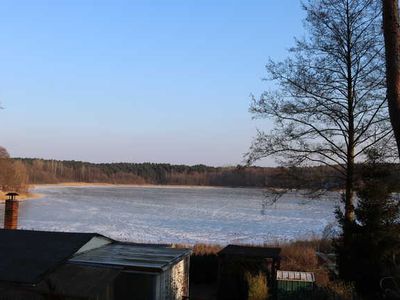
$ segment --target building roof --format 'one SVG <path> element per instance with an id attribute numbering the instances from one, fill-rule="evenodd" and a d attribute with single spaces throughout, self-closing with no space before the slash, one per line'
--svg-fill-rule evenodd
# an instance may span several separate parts
<path id="1" fill-rule="evenodd" d="M 182 249 L 170 248 L 154 245 L 148 245 L 129 243 L 120 243 L 116 242 L 89 251 L 75 256 L 69 260 L 70 263 L 83 264 L 87 264 L 93 266 L 107 266 L 118 267 L 124 269 L 144 271 L 153 271 L 160 272 L 179 261 L 184 257 L 190 255 L 191 251 L 187 249 Z"/>
<path id="2" fill-rule="evenodd" d="M 294 281 L 311 282 L 315 282 L 315 278 L 314 273 L 310 272 L 302 272 L 290 271 L 286 271 L 278 270 L 276 279 L 278 280 L 287 281 Z"/>
<path id="3" fill-rule="evenodd" d="M 218 254 L 220 256 L 238 256 L 258 258 L 277 258 L 281 257 L 279 255 L 281 251 L 281 248 L 256 247 L 248 246 L 232 245 L 228 245 L 228 246 L 221 250 Z"/>
<path id="4" fill-rule="evenodd" d="M 125 269 L 155 272 L 161 272 L 190 254 L 192 250 L 170 248 L 164 245 L 157 245 L 126 243 L 117 242 L 95 233 L 74 233 L 0 229 L 0 282 L 26 284 L 34 285 L 39 283 L 43 278 L 65 264 L 88 265 L 92 267 Z M 105 272 L 107 276 L 115 273 Z"/>
<path id="5" fill-rule="evenodd" d="M 52 286 L 56 288 L 57 294 L 64 296 L 68 299 L 100 299 L 95 296 L 104 294 L 112 281 L 120 274 L 120 270 L 111 268 L 99 268 L 87 266 L 83 266 L 72 264 L 64 264 L 53 271 L 45 278 L 49 280 L 44 280 L 40 283 L 37 286 L 39 292 L 42 291 L 44 295 L 49 289 L 48 282 L 51 282 Z"/>
<path id="6" fill-rule="evenodd" d="M 53 232 L 22 230 L 14 230 L 0 229 L 0 281 L 32 284 L 36 284 L 42 279 L 44 275 L 69 259 L 81 248 L 93 238 L 100 235 L 93 233 L 75 233 Z"/>

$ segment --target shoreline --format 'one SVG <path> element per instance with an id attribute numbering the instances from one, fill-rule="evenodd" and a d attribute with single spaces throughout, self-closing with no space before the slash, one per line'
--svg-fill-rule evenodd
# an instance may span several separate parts
<path id="1" fill-rule="evenodd" d="M 146 188 L 182 188 L 180 189 L 191 188 L 208 189 L 217 188 L 215 189 L 222 188 L 220 189 L 227 188 L 233 188 L 256 189 L 265 189 L 261 187 L 243 187 L 219 186 L 187 185 L 171 185 L 149 184 L 122 184 L 104 183 L 72 182 L 64 182 L 62 183 L 38 184 L 33 184 L 32 187 L 34 188 L 58 186 L 63 187 L 136 187 L 141 188 L 139 187 Z"/>
<path id="2" fill-rule="evenodd" d="M 36 193 L 35 189 L 39 188 L 54 187 L 66 188 L 71 187 L 81 188 L 100 187 L 131 188 L 140 188 L 163 189 L 227 189 L 240 189 L 263 190 L 267 189 L 262 187 L 224 186 L 214 186 L 192 185 L 171 185 L 149 184 L 118 184 L 110 183 L 88 182 L 61 182 L 59 183 L 35 184 L 30 184 L 30 191 L 25 193 L 20 193 L 16 200 L 21 201 L 40 199 L 44 197 L 45 195 L 41 193 Z M 0 191 L 0 203 L 4 203 L 7 197 L 5 192 Z M 300 190 L 288 190 L 287 193 L 289 194 L 296 193 Z M 326 193 L 332 192 L 331 190 Z M 341 192 L 339 191 L 332 191 L 335 192 Z"/>
<path id="3" fill-rule="evenodd" d="M 251 186 L 224 186 L 202 185 L 184 185 L 164 184 L 166 185 L 158 184 L 128 184 L 112 183 L 90 182 L 62 182 L 58 183 L 36 184 L 31 184 L 32 189 L 43 187 L 100 187 L 108 187 L 145 188 L 184 189 L 194 189 L 192 188 L 201 189 L 240 189 L 263 190 L 268 190 L 270 189 L 276 191 L 285 191 L 285 188 L 274 188 Z M 285 193 L 295 193 L 305 190 L 299 189 L 287 189 Z M 343 192 L 343 190 L 340 189 L 336 190 L 330 190 L 326 191 L 327 194 L 332 192 L 339 193 Z"/>
<path id="4" fill-rule="evenodd" d="M 140 188 L 169 189 L 223 189 L 228 188 L 251 189 L 265 189 L 261 187 L 247 187 L 215 186 L 189 185 L 171 185 L 149 184 L 122 184 L 87 182 L 62 182 L 60 183 L 36 184 L 31 184 L 29 190 L 33 192 L 36 188 L 55 187 L 66 187 L 64 188 L 73 187 L 105 187 Z M 27 192 L 25 193 L 20 193 L 16 200 L 20 201 L 33 200 L 39 199 L 44 197 L 44 194 L 32 192 Z M 7 197 L 5 192 L 0 191 L 0 203 L 4 203 Z"/>
<path id="5" fill-rule="evenodd" d="M 19 193 L 19 196 L 17 196 L 17 201 L 24 201 L 38 199 L 42 198 L 45 195 L 38 193 L 27 192 L 25 193 Z M 8 193 L 0 191 L 0 203 L 1 203 L 5 202 L 7 197 L 6 194 Z"/>

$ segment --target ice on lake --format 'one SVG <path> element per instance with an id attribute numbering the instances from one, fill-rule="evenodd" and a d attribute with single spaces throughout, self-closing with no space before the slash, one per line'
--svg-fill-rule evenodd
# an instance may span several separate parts
<path id="1" fill-rule="evenodd" d="M 214 243 L 218 244 L 241 243 L 262 244 L 260 243 L 306 238 L 315 235 L 320 235 L 326 226 L 334 221 L 333 211 L 340 195 L 335 192 L 319 199 L 310 200 L 292 193 L 281 198 L 276 204 L 267 206 L 263 209 L 265 198 L 261 189 L 230 188 L 164 187 L 77 187 L 43 186 L 35 189 L 35 193 L 42 193 L 44 198 L 21 202 L 20 207 L 19 228 L 26 229 L 61 231 L 96 232 L 115 239 L 137 242 L 166 243 Z M 0 204 L 0 209 L 4 212 L 4 204 Z"/>

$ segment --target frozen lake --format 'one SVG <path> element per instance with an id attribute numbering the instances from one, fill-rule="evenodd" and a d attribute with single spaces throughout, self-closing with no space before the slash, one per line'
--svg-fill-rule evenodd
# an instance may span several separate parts
<path id="1" fill-rule="evenodd" d="M 166 243 L 215 243 L 219 244 L 238 243 L 261 243 L 304 238 L 321 234 L 326 225 L 334 220 L 333 212 L 340 195 L 334 192 L 318 200 L 309 200 L 294 194 L 289 194 L 280 199 L 278 203 L 267 207 L 263 210 L 264 197 L 262 189 L 182 187 L 114 187 L 110 186 L 98 187 L 79 187 L 43 186 L 35 189 L 34 192 L 44 194 L 43 198 L 21 202 L 20 207 L 19 227 L 25 229 L 61 231 L 96 232 L 120 240 L 139 242 Z M 1 213 L 4 211 L 4 204 L 0 204 Z"/>

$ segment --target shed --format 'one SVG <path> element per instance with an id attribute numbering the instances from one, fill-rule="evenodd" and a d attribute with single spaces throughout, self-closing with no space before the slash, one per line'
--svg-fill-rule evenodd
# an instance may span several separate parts
<path id="1" fill-rule="evenodd" d="M 219 271 L 218 294 L 220 299 L 246 299 L 247 295 L 247 284 L 244 277 L 246 272 L 254 273 L 263 272 L 267 277 L 269 282 L 274 282 L 276 270 L 280 268 L 280 255 L 281 249 L 274 247 L 259 247 L 235 245 L 229 245 L 218 253 L 219 261 Z"/>
<path id="2" fill-rule="evenodd" d="M 20 298 L 39 299 L 47 299 L 49 295 L 71 299 L 90 299 L 107 300 L 130 299 L 182 299 L 189 295 L 189 262 L 191 251 L 187 249 L 176 249 L 166 245 L 156 245 L 119 242 L 95 233 L 72 233 L 0 229 L 0 294 L 7 299 L 7 294 L 13 300 L 17 294 Z"/>
<path id="3" fill-rule="evenodd" d="M 281 248 L 275 247 L 260 247 L 252 246 L 232 245 L 228 245 L 217 254 L 221 257 L 236 257 L 259 258 L 269 258 L 275 260 L 276 262 L 280 261 L 280 256 Z"/>
<path id="4" fill-rule="evenodd" d="M 100 267 L 111 269 L 117 268 L 122 270 L 115 280 L 114 289 L 114 293 L 117 299 L 127 299 L 134 296 L 135 299 L 182 299 L 189 296 L 188 292 L 189 282 L 189 260 L 191 251 L 186 249 L 178 249 L 152 245 L 144 245 L 128 243 L 113 243 L 75 256 L 69 260 L 69 263 L 83 266 Z"/>
<path id="5" fill-rule="evenodd" d="M 297 293 L 306 293 L 313 290 L 315 279 L 314 273 L 310 272 L 304 272 L 286 271 L 278 270 L 276 278 L 277 282 L 277 287 L 278 295 L 282 296 L 285 295 Z"/>

